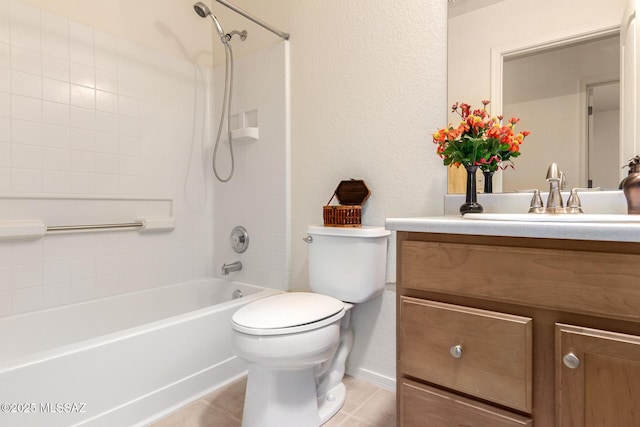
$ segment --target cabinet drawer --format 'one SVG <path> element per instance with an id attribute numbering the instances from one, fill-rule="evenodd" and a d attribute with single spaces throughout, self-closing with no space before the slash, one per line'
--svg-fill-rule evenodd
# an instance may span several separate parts
<path id="1" fill-rule="evenodd" d="M 640 255 L 586 251 L 530 248 L 416 241 L 404 241 L 401 245 L 401 288 L 438 292 L 540 307 L 548 309 L 638 321 L 640 320 L 640 293 L 637 288 L 640 281 Z"/>
<path id="2" fill-rule="evenodd" d="M 404 374 L 529 413 L 532 412 L 532 322 L 529 318 L 406 297 L 400 297 L 399 357 L 400 369 Z M 460 354 L 455 354 L 457 345 Z"/>
<path id="3" fill-rule="evenodd" d="M 457 427 L 461 426 L 470 427 L 529 427 L 533 426 L 531 418 L 525 417 L 440 390 L 408 380 L 404 380 L 401 385 L 400 392 L 400 418 L 402 427 Z"/>

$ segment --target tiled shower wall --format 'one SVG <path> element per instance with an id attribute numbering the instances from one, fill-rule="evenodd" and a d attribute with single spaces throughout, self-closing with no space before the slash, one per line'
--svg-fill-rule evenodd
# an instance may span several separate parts
<path id="1" fill-rule="evenodd" d="M 248 119 L 243 125 L 257 127 L 259 131 L 259 140 L 238 140 L 233 143 L 236 165 L 233 179 L 226 183 L 215 183 L 215 267 L 217 271 L 222 264 L 240 260 L 244 266 L 242 271 L 230 274 L 231 279 L 282 290 L 290 290 L 290 237 L 289 166 L 290 162 L 289 129 L 289 47 L 287 42 L 281 41 L 249 56 L 243 57 L 235 61 L 234 92 L 232 103 L 232 118 L 238 118 L 238 124 L 231 127 L 242 127 L 242 116 L 246 115 Z M 242 254 L 234 253 L 229 244 L 229 234 L 236 225 L 242 225 L 248 230 L 250 241 L 247 251 Z M 220 173 L 224 178 L 230 169 L 228 145 L 224 136 L 217 155 Z M 224 82 L 224 67 L 215 71 L 216 93 L 221 93 Z M 220 101 L 215 100 L 216 119 L 220 117 Z M 261 37 L 260 32 L 249 33 L 249 37 Z"/>
<path id="2" fill-rule="evenodd" d="M 211 198 L 204 190 L 206 186 L 199 156 L 202 150 L 206 71 L 182 60 L 158 53 L 114 36 L 18 1 L 2 0 L 0 4 L 0 190 L 3 195 L 96 197 L 160 197 L 173 199 L 177 228 L 169 233 L 142 235 L 134 231 L 50 236 L 35 241 L 0 242 L 0 315 L 18 313 L 157 286 L 209 275 L 212 237 Z M 188 201 L 184 197 L 186 185 L 193 189 L 194 197 Z"/>
<path id="3" fill-rule="evenodd" d="M 203 71 L 195 69 L 190 63 L 159 54 L 109 34 L 17 1 L 3 0 L 0 4 L 0 43 L 0 108 L 2 144 L 0 148 L 0 191 L 10 192 L 93 194 L 172 195 L 182 180 L 187 158 L 185 151 L 191 141 L 195 103 L 194 84 L 203 85 Z"/>
<path id="4" fill-rule="evenodd" d="M 279 171 L 263 170 L 260 161 L 283 153 L 271 153 L 275 145 L 259 146 L 260 153 L 239 148 L 237 174 L 231 185 L 241 194 L 214 187 L 210 166 L 212 128 L 217 129 L 217 120 L 212 117 L 215 94 L 212 83 L 214 71 L 143 46 L 15 0 L 0 0 L 0 197 L 40 197 L 172 199 L 176 230 L 145 235 L 132 231 L 44 236 L 40 240 L 0 241 L 0 316 L 4 316 L 220 274 L 214 269 L 214 241 L 229 241 L 226 228 L 222 237 L 214 240 L 214 218 L 219 215 L 237 217 L 248 213 L 236 210 L 240 204 L 244 209 L 265 198 L 283 206 L 285 187 L 283 162 L 278 164 Z M 258 109 L 242 86 L 251 74 L 260 74 L 263 59 L 271 70 L 278 60 L 284 61 L 283 47 L 270 54 L 259 53 L 245 60 L 251 64 L 236 69 L 235 104 L 245 109 L 257 109 L 265 141 L 274 131 L 268 121 L 275 118 L 284 129 L 284 91 L 284 69 L 282 63 L 274 69 L 281 84 L 264 88 Z M 271 223 L 248 224 L 255 233 L 250 253 L 282 258 L 286 244 L 283 219 L 273 231 L 273 204 L 266 205 Z M 287 132 L 278 130 L 274 139 L 284 150 Z M 214 202 L 214 190 L 231 196 Z M 253 158 L 250 168 L 243 171 L 247 157 Z M 245 271 L 259 272 L 249 262 Z M 285 264 L 278 264 L 278 272 L 286 270 Z M 268 103 L 277 98 L 275 108 Z"/>
<path id="5" fill-rule="evenodd" d="M 14 314 L 215 275 L 213 264 L 214 221 L 213 184 L 209 168 L 211 122 L 205 118 L 211 109 L 213 72 L 181 59 L 164 54 L 16 0 L 0 0 L 0 196 L 41 197 L 165 198 L 173 200 L 173 213 L 177 225 L 175 231 L 144 235 L 131 231 L 47 236 L 38 240 L 0 241 L 0 316 Z"/>

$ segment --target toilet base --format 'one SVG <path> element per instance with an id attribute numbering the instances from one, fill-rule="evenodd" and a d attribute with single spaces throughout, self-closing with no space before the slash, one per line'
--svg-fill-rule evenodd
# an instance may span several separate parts
<path id="1" fill-rule="evenodd" d="M 318 399 L 318 413 L 320 420 L 320 425 L 322 425 L 335 415 L 342 407 L 346 399 L 346 386 L 341 382 L 321 398 Z"/>
<path id="2" fill-rule="evenodd" d="M 325 340 L 330 344 L 326 348 L 327 352 L 316 357 L 317 362 L 300 364 L 298 359 L 294 360 L 273 359 L 271 364 L 265 366 L 258 363 L 249 363 L 249 369 L 242 423 L 242 427 L 317 427 L 325 423 L 341 409 L 346 399 L 346 388 L 342 381 L 345 373 L 346 360 L 353 345 L 353 330 L 350 320 L 352 304 L 345 303 L 346 312 L 340 320 L 315 332 L 325 331 L 334 335 L 332 340 Z M 254 354 L 245 350 L 253 344 L 261 350 L 270 349 L 267 340 L 246 339 L 246 335 L 238 333 L 234 337 L 234 345 L 241 358 L 251 361 Z M 295 339 L 298 346 L 300 338 L 307 337 L 308 343 L 303 343 L 302 347 L 306 349 L 311 343 L 323 341 L 314 335 L 313 339 L 308 338 L 312 332 L 305 332 L 303 336 L 280 336 L 277 347 L 290 345 L 287 339 L 291 340 Z M 326 347 L 319 346 L 324 351 Z M 281 362 L 280 366 L 274 362 Z"/>
<path id="3" fill-rule="evenodd" d="M 318 416 L 317 398 L 312 368 L 298 370 L 278 369 L 268 369 L 257 366 L 250 366 L 245 397 L 242 423 L 242 427 L 282 427 L 286 426 L 305 427 L 318 427 L 320 423 Z"/>

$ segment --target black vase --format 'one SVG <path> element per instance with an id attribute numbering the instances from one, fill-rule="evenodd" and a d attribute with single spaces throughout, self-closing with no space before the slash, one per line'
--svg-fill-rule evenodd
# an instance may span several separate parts
<path id="1" fill-rule="evenodd" d="M 496 171 L 482 171 L 482 172 L 484 176 L 484 187 L 483 192 L 486 193 L 492 193 L 492 179 L 495 172 Z"/>
<path id="2" fill-rule="evenodd" d="M 477 202 L 476 173 L 479 166 L 466 166 L 467 175 L 466 190 L 466 197 L 465 202 L 460 208 L 460 213 L 463 215 L 467 213 L 483 213 L 483 207 Z"/>

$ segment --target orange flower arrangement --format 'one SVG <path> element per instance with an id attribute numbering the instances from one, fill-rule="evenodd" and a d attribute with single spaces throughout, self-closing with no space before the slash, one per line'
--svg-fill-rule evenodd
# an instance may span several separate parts
<path id="1" fill-rule="evenodd" d="M 452 112 L 457 112 L 463 119 L 457 128 L 450 126 L 439 130 L 433 134 L 433 141 L 437 146 L 436 152 L 443 160 L 445 166 L 477 166 L 484 171 L 496 171 L 499 167 L 503 169 L 514 164 L 510 160 L 520 155 L 520 146 L 530 132 L 526 131 L 516 133 L 514 129 L 520 118 L 512 117 L 506 125 L 502 124 L 503 116 L 491 117 L 487 110 L 488 100 L 482 100 L 483 109 L 472 110 L 470 105 L 456 102 L 452 107 Z"/>

